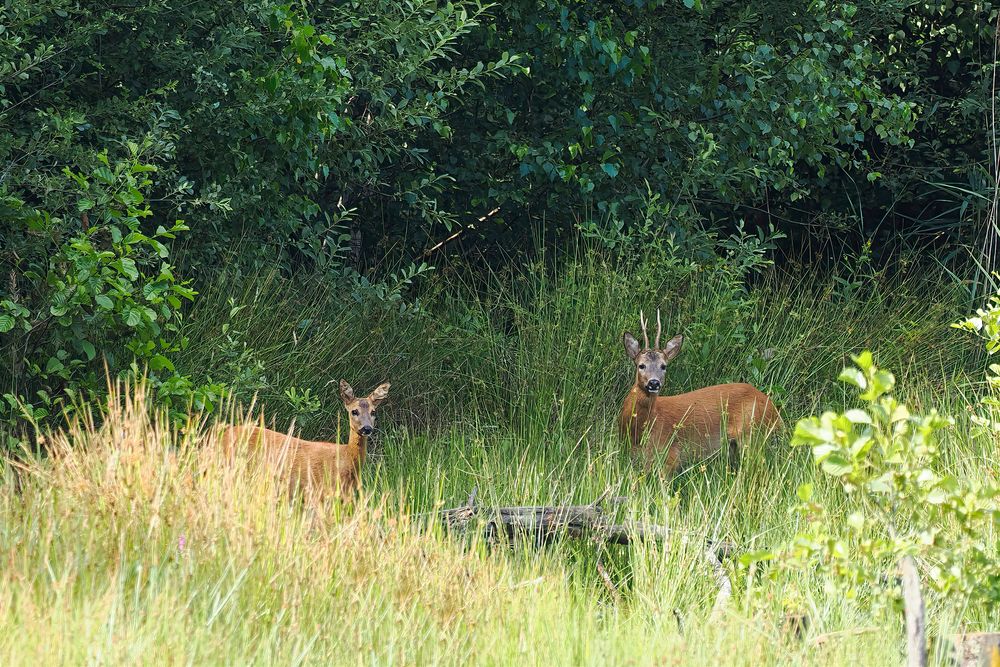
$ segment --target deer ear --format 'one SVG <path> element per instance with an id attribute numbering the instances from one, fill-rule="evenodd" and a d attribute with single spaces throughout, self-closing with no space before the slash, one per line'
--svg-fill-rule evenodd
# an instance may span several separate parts
<path id="1" fill-rule="evenodd" d="M 630 359 L 635 360 L 640 351 L 639 341 L 630 333 L 626 331 L 623 336 L 623 343 L 626 352 Z"/>
<path id="2" fill-rule="evenodd" d="M 340 397 L 345 404 L 349 404 L 355 400 L 354 390 L 345 380 L 341 379 L 339 383 Z"/>
<path id="3" fill-rule="evenodd" d="M 390 383 L 383 383 L 376 388 L 369 396 L 368 399 L 374 408 L 376 406 L 387 398 L 390 387 Z"/>
<path id="4" fill-rule="evenodd" d="M 666 361 L 672 360 L 680 351 L 683 340 L 683 335 L 676 335 L 668 341 L 663 350 L 663 353 Z"/>

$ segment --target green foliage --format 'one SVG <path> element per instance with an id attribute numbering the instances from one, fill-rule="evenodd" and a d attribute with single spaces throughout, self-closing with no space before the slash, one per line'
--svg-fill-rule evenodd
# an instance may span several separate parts
<path id="1" fill-rule="evenodd" d="M 359 306 L 420 310 L 401 296 L 429 266 L 419 262 L 385 282 L 344 267 L 351 233 L 363 237 L 356 213 L 378 209 L 424 226 L 451 225 L 449 214 L 436 206 L 435 193 L 450 182 L 427 158 L 426 141 L 451 137 L 447 112 L 464 90 L 510 71 L 517 58 L 504 54 L 466 68 L 449 65 L 459 41 L 476 26 L 487 8 L 475 2 L 350 2 L 346 3 L 212 2 L 96 5 L 65 0 L 5 5 L 0 25 L 0 161 L 7 165 L 0 177 L 0 263 L 5 283 L 0 294 L 0 334 L 14 373 L 4 384 L 6 416 L 20 413 L 34 422 L 63 407 L 66 399 L 103 386 L 99 365 L 106 359 L 112 371 L 147 368 L 163 401 L 212 408 L 222 390 L 209 377 L 201 387 L 175 371 L 172 356 L 188 344 L 180 326 L 181 303 L 195 297 L 191 284 L 175 279 L 168 247 L 189 226 L 197 230 L 183 256 L 202 281 L 224 257 L 243 266 L 278 264 L 284 268 L 318 267 L 347 288 Z M 248 359 L 234 359 L 248 383 L 257 372 Z M 109 156 L 104 147 L 123 145 L 122 156 Z M 363 265 L 361 251 L 351 261 Z"/>
<path id="2" fill-rule="evenodd" d="M 933 235 L 945 231 L 970 241 L 981 231 L 996 180 L 987 144 L 996 130 L 983 131 L 996 97 L 994 51 L 1000 6 L 995 0 L 968 3 L 948 0 L 898 3 L 892 8 L 880 39 L 888 67 L 887 83 L 916 103 L 915 144 L 906 151 L 905 159 L 883 161 L 881 184 L 871 194 L 889 206 L 889 197 L 903 200 L 892 207 L 904 218 L 908 229 Z"/>
<path id="3" fill-rule="evenodd" d="M 71 407 L 80 393 L 104 389 L 106 382 L 100 366 L 106 363 L 111 373 L 148 368 L 152 384 L 163 387 L 162 399 L 193 400 L 196 407 L 210 407 L 218 397 L 218 388 L 207 386 L 196 389 L 176 374 L 171 357 L 188 345 L 181 328 L 181 305 L 196 296 L 188 281 L 176 279 L 167 244 L 190 228 L 181 220 L 151 229 L 148 197 L 156 167 L 144 161 L 145 144 L 128 143 L 117 159 L 101 151 L 81 170 L 64 167 L 62 192 L 65 208 L 53 211 L 39 210 L 8 194 L 1 201 L 9 227 L 7 251 L 16 256 L 23 273 L 11 273 L 7 284 L 0 288 L 0 348 L 13 365 L 11 381 L 5 386 L 3 414 L 8 422 L 21 415 L 34 425 L 54 411 Z"/>
<path id="4" fill-rule="evenodd" d="M 452 64 L 459 42 L 482 21 L 487 7 L 475 2 L 400 1 L 396 0 L 290 3 L 271 0 L 135 4 L 97 5 L 69 0 L 48 0 L 5 7 L 0 45 L 0 161 L 8 165 L 3 181 L 8 190 L 48 211 L 57 208 L 62 167 L 120 137 L 149 136 L 151 157 L 161 171 L 156 199 L 166 198 L 201 235 L 195 259 L 213 259 L 243 239 L 243 263 L 272 261 L 276 250 L 283 265 L 341 266 L 347 252 L 345 227 L 374 228 L 376 218 L 398 216 L 405 225 L 451 225 L 450 213 L 436 205 L 436 194 L 451 181 L 428 157 L 428 143 L 446 141 L 455 134 L 447 114 L 465 92 L 512 71 L 517 58 L 503 53 L 464 68 Z"/>
<path id="5" fill-rule="evenodd" d="M 749 4 L 633 0 L 625 3 L 517 0 L 497 7 L 471 0 L 449 3 L 392 0 L 288 3 L 275 0 L 97 5 L 68 0 L 5 5 L 0 39 L 0 158 L 6 190 L 43 210 L 58 210 L 62 169 L 121 138 L 149 137 L 149 160 L 159 166 L 156 216 L 183 218 L 201 234 L 189 251 L 192 262 L 229 253 L 238 239 L 243 263 L 340 268 L 345 262 L 359 269 L 389 251 L 392 265 L 405 264 L 457 225 L 471 237 L 526 248 L 527 230 L 544 214 L 550 226 L 564 232 L 588 216 L 630 229 L 652 195 L 661 199 L 669 232 L 703 221 L 711 228 L 728 225 L 735 207 L 759 208 L 775 221 L 809 221 L 822 213 L 821 234 L 841 233 L 843 220 L 867 226 L 858 195 L 885 220 L 885 209 L 919 208 L 929 187 L 936 198 L 927 216 L 940 215 L 940 187 L 955 185 L 980 190 L 986 161 L 981 118 L 987 109 L 989 65 L 984 56 L 997 10 L 992 3 L 914 3 L 903 0 L 850 2 L 773 0 Z"/>
<path id="6" fill-rule="evenodd" d="M 687 10 L 672 2 L 530 2 L 506 3 L 503 19 L 490 26 L 483 41 L 487 48 L 522 51 L 531 75 L 514 79 L 468 110 L 465 122 L 472 127 L 466 150 L 456 154 L 451 146 L 442 156 L 471 191 L 480 193 L 472 203 L 501 204 L 511 217 L 519 207 L 570 212 L 591 206 L 604 215 L 628 217 L 643 206 L 643 184 L 672 203 L 672 222 L 698 217 L 711 201 L 733 203 L 779 190 L 782 200 L 799 200 L 833 171 L 872 172 L 872 145 L 910 146 L 915 105 L 883 80 L 887 64 L 870 29 L 896 7 L 896 3 L 794 2 L 684 4 Z"/>
<path id="7" fill-rule="evenodd" d="M 977 309 L 975 314 L 952 325 L 956 328 L 972 332 L 982 339 L 985 343 L 987 352 L 992 355 L 1000 350 L 1000 295 L 992 295 L 986 307 Z"/>
<path id="8" fill-rule="evenodd" d="M 301 389 L 293 386 L 286 389 L 285 396 L 297 427 L 308 426 L 313 419 L 322 409 L 322 402 L 309 388 Z"/>
<path id="9" fill-rule="evenodd" d="M 959 192 L 952 180 L 978 173 L 974 193 L 987 184 L 981 126 L 991 72 L 981 45 L 992 44 L 993 3 L 914 3 L 902 0 L 735 3 L 633 0 L 625 3 L 517 0 L 509 3 L 411 1 L 283 2 L 278 0 L 112 3 L 45 0 L 3 5 L 0 21 L 0 270 L 0 333 L 9 343 L 14 378 L 3 386 L 27 414 L 48 410 L 81 377 L 93 387 L 102 357 L 117 369 L 148 365 L 166 400 L 211 405 L 219 387 L 203 392 L 170 367 L 185 338 L 176 323 L 191 286 L 171 280 L 175 268 L 202 286 L 221 266 L 240 274 L 322 275 L 358 308 L 421 318 L 429 309 L 414 293 L 430 272 L 428 247 L 441 267 L 452 253 L 475 267 L 524 260 L 540 234 L 547 248 L 571 243 L 577 233 L 601 245 L 605 260 L 655 256 L 675 281 L 706 267 L 721 273 L 744 339 L 758 326 L 740 315 L 747 278 L 767 263 L 778 241 L 803 233 L 793 223 L 807 220 L 809 234 L 840 238 L 855 227 L 863 232 L 865 267 L 883 249 L 865 220 L 901 219 L 888 215 L 920 183 Z M 240 328 L 230 347 L 213 351 L 244 390 L 284 391 Z M 47 297 L 50 317 L 95 330 L 59 341 L 53 332 L 77 325 L 34 327 Z M 79 285 L 107 272 L 135 288 L 127 297 Z M 867 268 L 847 274 L 837 297 L 856 299 Z M 706 342 L 694 353 L 707 364 L 716 322 L 691 324 Z M 761 376 L 769 371 L 760 351 L 739 354 Z M 132 159 L 156 168 L 155 181 L 123 164 Z M 92 157 L 106 151 L 114 192 Z M 122 239 L 88 235 L 83 222 L 95 229 L 119 230 Z M 854 198 L 870 196 L 878 216 L 870 216 Z M 107 217 L 111 211 L 140 222 L 135 228 Z M 28 290 L 48 293 L 29 304 Z M 80 280 L 84 263 L 97 273 Z"/>
<path id="10" fill-rule="evenodd" d="M 436 268 L 424 262 L 418 264 L 412 263 L 380 281 L 374 281 L 350 269 L 344 269 L 340 277 L 351 300 L 361 307 L 367 309 L 378 309 L 390 312 L 394 311 L 400 315 L 417 316 L 426 316 L 427 312 L 423 308 L 419 298 L 407 299 L 407 291 L 414 287 L 416 281 Z"/>
<path id="11" fill-rule="evenodd" d="M 985 308 L 977 309 L 974 315 L 953 324 L 955 328 L 971 332 L 984 341 L 987 353 L 991 356 L 1000 351 L 1000 294 L 991 296 Z M 987 375 L 988 393 L 981 398 L 982 413 L 973 416 L 974 422 L 979 425 L 986 437 L 995 437 L 1000 435 L 1000 364 L 993 363 L 988 366 Z"/>
<path id="12" fill-rule="evenodd" d="M 914 414 L 891 394 L 895 386 L 894 375 L 874 365 L 872 354 L 867 351 L 853 358 L 856 366 L 845 368 L 839 380 L 855 388 L 864 407 L 838 412 L 830 411 L 798 421 L 790 444 L 810 448 L 815 465 L 854 500 L 855 510 L 841 523 L 836 506 L 814 499 L 814 484 L 799 486 L 800 512 L 807 526 L 778 554 L 758 554 L 750 558 L 780 558 L 779 572 L 818 570 L 827 576 L 829 585 L 846 596 L 877 607 L 888 601 L 898 601 L 899 590 L 892 575 L 902 556 L 915 556 L 932 591 L 958 604 L 985 605 L 992 610 L 1000 606 L 1000 581 L 995 577 L 1000 563 L 994 530 L 1000 523 L 1000 489 L 992 485 L 964 480 L 942 468 L 941 435 L 955 423 L 932 409 L 924 415 Z"/>

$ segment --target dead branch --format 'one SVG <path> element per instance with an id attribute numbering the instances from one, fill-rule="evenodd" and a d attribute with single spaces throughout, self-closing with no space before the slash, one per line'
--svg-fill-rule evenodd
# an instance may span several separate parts
<path id="1" fill-rule="evenodd" d="M 726 572 L 715 551 L 710 546 L 705 549 L 705 556 L 711 565 L 715 574 L 716 582 L 719 588 L 713 608 L 711 617 L 713 620 L 717 618 L 725 608 L 732 593 L 732 584 Z"/>
<path id="2" fill-rule="evenodd" d="M 596 566 L 596 568 L 599 576 L 607 589 L 611 594 L 613 599 L 618 604 L 621 600 L 621 595 L 603 564 L 599 559 Z"/>
<path id="3" fill-rule="evenodd" d="M 861 627 L 829 632 L 816 636 L 809 640 L 808 644 L 811 646 L 822 646 L 833 640 L 842 638 L 858 636 L 883 631 L 883 628 L 872 626 Z"/>
<path id="4" fill-rule="evenodd" d="M 466 533 L 473 525 L 480 524 L 485 535 L 527 538 L 539 544 L 547 543 L 557 536 L 576 538 L 591 537 L 600 542 L 623 545 L 653 541 L 664 542 L 677 535 L 668 528 L 661 525 L 637 521 L 611 523 L 599 502 L 587 505 L 484 507 L 475 504 L 475 489 L 469 503 L 460 507 L 442 510 L 438 513 L 446 528 Z M 723 541 L 705 540 L 706 547 L 712 552 L 717 561 L 731 556 L 736 549 L 733 544 Z M 685 535 L 680 538 L 686 543 L 689 538 Z"/>

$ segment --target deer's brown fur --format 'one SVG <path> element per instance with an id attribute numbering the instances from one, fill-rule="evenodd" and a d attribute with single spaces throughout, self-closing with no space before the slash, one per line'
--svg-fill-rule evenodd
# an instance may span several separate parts
<path id="1" fill-rule="evenodd" d="M 749 384 L 737 383 L 715 385 L 672 396 L 660 396 L 666 365 L 678 354 L 683 340 L 681 336 L 673 337 L 663 349 L 659 349 L 660 328 L 658 312 L 658 327 L 654 346 L 649 346 L 646 324 L 642 321 L 644 344 L 641 348 L 634 336 L 626 331 L 623 341 L 626 351 L 636 364 L 636 379 L 623 403 L 619 421 L 619 431 L 629 442 L 634 453 L 651 462 L 656 454 L 666 449 L 665 465 L 667 473 L 673 473 L 680 467 L 702 460 L 720 451 L 725 441 L 732 452 L 752 429 L 760 428 L 772 431 L 782 427 L 781 418 L 772 401 L 761 391 Z"/>
<path id="2" fill-rule="evenodd" d="M 348 498 L 360 489 L 360 470 L 365 461 L 368 439 L 373 430 L 375 409 L 387 396 L 390 385 L 386 383 L 379 386 L 367 398 L 355 399 L 353 390 L 347 382 L 340 380 L 340 396 L 350 417 L 350 434 L 347 444 L 306 440 L 259 426 L 245 425 L 231 426 L 225 430 L 222 440 L 225 447 L 232 449 L 239 443 L 247 443 L 252 451 L 263 453 L 269 461 L 277 464 L 287 476 L 292 488 L 306 488 L 322 492 L 331 491 L 336 495 Z"/>

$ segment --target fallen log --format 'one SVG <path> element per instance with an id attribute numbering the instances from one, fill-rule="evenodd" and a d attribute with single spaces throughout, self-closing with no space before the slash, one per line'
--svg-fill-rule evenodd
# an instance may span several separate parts
<path id="1" fill-rule="evenodd" d="M 639 521 L 611 522 L 608 518 L 600 504 L 575 505 L 494 507 L 483 507 L 474 503 L 441 511 L 439 516 L 447 529 L 467 532 L 473 524 L 482 524 L 485 537 L 492 541 L 502 536 L 512 539 L 519 537 L 531 539 L 538 544 L 544 544 L 559 536 L 577 538 L 591 537 L 604 543 L 625 545 L 653 541 L 663 542 L 677 536 L 665 526 Z M 731 543 L 707 539 L 706 544 L 719 559 L 729 558 L 735 550 Z M 685 535 L 680 538 L 687 543 L 689 537 Z"/>
<path id="2" fill-rule="evenodd" d="M 500 537 L 530 539 L 537 544 L 547 543 L 557 536 L 576 538 L 591 537 L 600 542 L 624 545 L 649 541 L 664 541 L 678 536 L 665 526 L 637 521 L 611 522 L 605 513 L 600 500 L 588 505 L 485 507 L 475 504 L 475 490 L 468 504 L 460 507 L 441 510 L 439 514 L 446 528 L 466 532 L 475 524 L 482 524 L 485 537 L 492 541 Z M 731 543 L 706 539 L 705 544 L 719 559 L 729 558 L 736 549 Z M 688 535 L 681 535 L 680 539 L 685 542 L 689 541 Z"/>
<path id="3" fill-rule="evenodd" d="M 612 522 L 604 512 L 603 506 L 607 493 L 590 505 L 484 507 L 476 504 L 477 489 L 473 489 L 465 506 L 438 511 L 439 517 L 447 530 L 467 533 L 473 526 L 480 527 L 488 543 L 494 543 L 502 537 L 512 540 L 518 538 L 533 540 L 538 545 L 545 544 L 558 537 L 584 538 L 588 537 L 599 543 L 627 545 L 649 541 L 665 541 L 676 536 L 684 543 L 689 541 L 689 535 L 675 533 L 665 526 L 638 521 Z M 730 542 L 699 539 L 719 589 L 712 611 L 713 619 L 722 612 L 732 594 L 732 584 L 721 561 L 733 555 L 735 548 Z M 599 557 L 596 571 L 615 601 L 621 600 L 619 592 Z M 615 498 L 613 502 L 620 502 L 625 499 Z M 678 616 L 679 629 L 682 619 Z"/>

